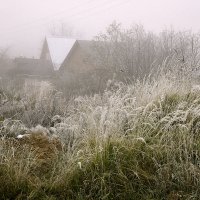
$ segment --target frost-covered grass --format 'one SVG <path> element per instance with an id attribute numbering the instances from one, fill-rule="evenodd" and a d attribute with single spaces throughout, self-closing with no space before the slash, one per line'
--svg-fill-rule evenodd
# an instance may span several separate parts
<path id="1" fill-rule="evenodd" d="M 22 89 L 11 92 L 9 85 L 3 87 L 1 91 L 0 105 L 0 193 L 1 199 L 138 199 L 170 199 L 174 200 L 181 199 L 198 199 L 200 195 L 200 153 L 200 91 L 197 86 L 193 87 L 191 82 L 186 79 L 177 79 L 170 76 L 161 76 L 155 80 L 147 80 L 129 85 L 118 83 L 110 82 L 107 89 L 103 94 L 81 97 L 66 101 L 62 94 L 46 83 L 39 86 L 33 85 L 25 85 Z"/>

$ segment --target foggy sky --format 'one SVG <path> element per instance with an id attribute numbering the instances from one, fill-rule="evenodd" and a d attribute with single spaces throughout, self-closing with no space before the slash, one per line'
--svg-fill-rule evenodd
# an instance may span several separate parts
<path id="1" fill-rule="evenodd" d="M 11 56 L 19 56 L 38 57 L 41 49 L 42 42 L 45 36 L 49 34 L 50 27 L 54 24 L 60 23 L 62 21 L 74 27 L 74 29 L 81 33 L 82 38 L 90 39 L 114 20 L 121 22 L 124 26 L 128 26 L 134 23 L 138 23 L 143 24 L 146 29 L 157 32 L 167 27 L 173 26 L 176 30 L 187 29 L 191 29 L 194 31 L 200 31 L 200 0 L 0 0 L 0 48 L 9 47 Z"/>

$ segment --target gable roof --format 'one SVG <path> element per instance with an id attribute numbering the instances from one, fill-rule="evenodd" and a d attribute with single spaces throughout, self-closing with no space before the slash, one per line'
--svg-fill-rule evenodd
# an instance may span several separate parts
<path id="1" fill-rule="evenodd" d="M 48 37 L 47 36 L 46 40 L 48 47 L 52 63 L 55 71 L 58 70 L 69 53 L 74 45 L 76 41 L 75 39 L 62 38 Z"/>

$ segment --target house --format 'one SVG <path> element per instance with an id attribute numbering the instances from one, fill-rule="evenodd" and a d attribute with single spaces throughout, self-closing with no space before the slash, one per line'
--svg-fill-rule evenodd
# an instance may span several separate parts
<path id="1" fill-rule="evenodd" d="M 75 39 L 59 38 L 47 37 L 44 42 L 40 58 L 42 60 L 50 61 L 53 67 L 54 71 L 58 71 L 62 65 L 65 59 L 69 54 L 73 47 L 76 42 L 76 40 Z"/>
<path id="2" fill-rule="evenodd" d="M 96 63 L 94 47 L 95 42 L 93 41 L 83 40 L 79 40 L 71 39 L 60 37 L 54 38 L 56 37 L 47 37 L 44 42 L 40 58 L 42 60 L 47 60 L 51 62 L 55 71 L 59 71 L 62 73 L 68 71 L 66 72 L 73 73 L 84 73 L 90 71 L 96 70 L 100 70 Z"/>
<path id="3" fill-rule="evenodd" d="M 30 77 L 39 78 L 50 78 L 53 74 L 54 72 L 52 64 L 49 61 L 45 60 L 38 59 L 32 58 L 18 57 L 13 60 L 13 62 L 14 68 L 10 71 L 10 75 L 13 75 L 19 77 L 27 77 L 32 78 Z"/>
<path id="4" fill-rule="evenodd" d="M 93 87 L 93 90 L 98 90 L 102 85 L 106 83 L 108 79 L 112 78 L 113 74 L 111 70 L 109 70 L 104 66 L 99 65 L 97 61 L 97 52 L 95 48 L 99 43 L 93 41 L 83 40 L 78 40 L 59 37 L 55 38 L 56 37 L 47 37 L 44 42 L 40 58 L 41 60 L 45 60 L 50 62 L 54 69 L 56 76 L 57 74 L 59 84 L 65 87 L 70 88 L 79 88 L 83 87 L 85 88 L 89 88 Z"/>

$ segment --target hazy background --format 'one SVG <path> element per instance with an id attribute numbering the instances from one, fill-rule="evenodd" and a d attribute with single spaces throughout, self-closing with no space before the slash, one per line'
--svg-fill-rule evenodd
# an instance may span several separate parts
<path id="1" fill-rule="evenodd" d="M 41 44 L 46 34 L 47 36 L 52 26 L 64 22 L 71 26 L 80 33 L 82 39 L 90 39 L 114 20 L 121 22 L 125 26 L 131 25 L 133 23 L 139 23 L 144 25 L 147 30 L 151 30 L 157 32 L 167 27 L 173 26 L 176 30 L 183 29 L 191 29 L 194 31 L 200 31 L 200 11 L 199 13 L 200 5 L 199 0 L 128 0 L 0 0 L 0 48 L 11 47 L 9 52 L 11 56 L 19 56 L 38 57 L 40 52 Z"/>

